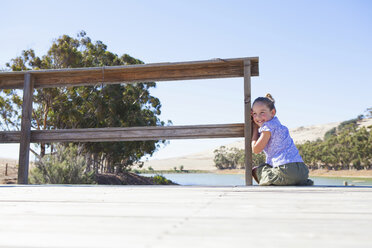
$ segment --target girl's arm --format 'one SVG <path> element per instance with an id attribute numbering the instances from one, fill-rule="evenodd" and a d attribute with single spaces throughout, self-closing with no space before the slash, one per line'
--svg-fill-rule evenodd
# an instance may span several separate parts
<path id="1" fill-rule="evenodd" d="M 271 132 L 269 131 L 263 131 L 260 136 L 257 129 L 259 129 L 258 125 L 253 122 L 252 125 L 253 125 L 252 134 L 252 144 L 251 142 L 252 148 L 252 152 L 258 154 L 262 152 L 264 148 L 267 144 L 271 136 Z"/>

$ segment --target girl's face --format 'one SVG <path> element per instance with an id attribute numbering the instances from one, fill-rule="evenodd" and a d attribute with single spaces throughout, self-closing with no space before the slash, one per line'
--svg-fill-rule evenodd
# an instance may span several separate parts
<path id="1" fill-rule="evenodd" d="M 252 110 L 251 114 L 255 123 L 260 127 L 265 123 L 263 122 L 269 121 L 274 117 L 276 112 L 275 109 L 271 110 L 263 103 L 259 102 L 257 102 L 252 106 Z"/>

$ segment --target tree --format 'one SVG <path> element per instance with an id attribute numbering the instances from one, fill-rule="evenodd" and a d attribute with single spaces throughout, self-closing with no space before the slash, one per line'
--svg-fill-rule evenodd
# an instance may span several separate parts
<path id="1" fill-rule="evenodd" d="M 228 149 L 224 146 L 222 146 L 219 148 L 214 150 L 214 155 L 215 153 L 214 160 L 215 166 L 219 169 L 238 169 L 236 168 L 244 169 L 245 167 L 245 150 L 236 148 L 235 147 Z M 264 163 L 266 159 L 266 158 L 263 152 L 259 154 L 253 154 L 252 156 L 252 160 L 253 166 L 257 166 Z"/>
<path id="2" fill-rule="evenodd" d="M 372 107 L 370 107 L 366 109 L 365 114 L 366 112 L 365 117 L 368 118 L 372 118 Z"/>
<path id="3" fill-rule="evenodd" d="M 150 94 L 150 88 L 156 87 L 155 82 L 147 83 L 101 85 L 78 87 L 65 87 L 35 90 L 33 96 L 32 128 L 39 130 L 77 128 L 121 127 L 138 126 L 162 126 L 166 123 L 159 119 L 161 105 L 160 100 Z M 127 54 L 119 56 L 107 50 L 107 46 L 101 41 L 93 42 L 83 30 L 76 38 L 64 35 L 55 40 L 45 56 L 38 57 L 32 49 L 22 51 L 22 55 L 11 60 L 6 66 L 13 71 L 28 70 L 88 67 L 111 66 L 120 65 L 143 64 L 141 60 L 134 58 Z M 83 148 L 83 153 L 87 160 L 87 170 L 104 171 L 120 171 L 131 165 L 145 155 L 153 153 L 164 141 L 153 141 L 87 143 L 81 144 Z M 0 123 L 3 129 L 10 130 L 18 130 L 20 125 L 22 101 L 19 90 L 2 90 L 0 94 Z M 40 143 L 40 153 L 30 150 L 40 158 L 44 157 L 49 146 L 53 152 L 53 145 Z"/>
<path id="4" fill-rule="evenodd" d="M 312 142 L 307 142 L 297 146 L 304 161 L 310 168 L 324 168 L 337 170 L 342 169 L 370 169 L 372 164 L 372 136 L 371 127 L 368 129 L 364 127 L 360 128 L 358 125 L 358 119 L 354 119 L 348 121 L 342 122 L 338 127 L 327 132 L 323 140 L 319 140 Z"/>
<path id="5" fill-rule="evenodd" d="M 227 156 L 228 151 L 227 150 L 225 146 L 221 146 L 219 149 L 215 149 L 214 151 L 215 157 L 214 155 L 214 160 L 215 166 L 219 169 L 226 169 L 230 168 L 230 162 Z"/>

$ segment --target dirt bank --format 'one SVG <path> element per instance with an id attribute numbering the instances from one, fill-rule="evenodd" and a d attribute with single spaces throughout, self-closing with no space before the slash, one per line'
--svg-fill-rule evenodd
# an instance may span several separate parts
<path id="1" fill-rule="evenodd" d="M 151 177 L 141 176 L 134 173 L 128 172 L 125 173 L 115 174 L 104 173 L 106 174 L 99 174 L 95 176 L 95 180 L 98 184 L 103 185 L 157 185 L 161 184 L 166 185 L 177 185 L 171 181 L 161 177 Z"/>

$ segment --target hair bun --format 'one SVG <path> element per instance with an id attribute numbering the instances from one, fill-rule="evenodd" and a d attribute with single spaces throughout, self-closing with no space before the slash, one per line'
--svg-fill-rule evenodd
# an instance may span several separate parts
<path id="1" fill-rule="evenodd" d="M 268 93 L 264 96 L 273 102 L 274 104 L 275 102 L 275 101 L 271 94 L 269 93 Z"/>

